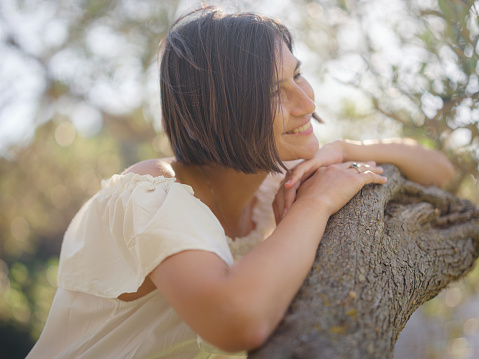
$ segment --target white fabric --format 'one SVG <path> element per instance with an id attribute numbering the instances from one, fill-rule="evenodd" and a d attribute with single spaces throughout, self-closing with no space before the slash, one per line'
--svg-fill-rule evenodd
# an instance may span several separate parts
<path id="1" fill-rule="evenodd" d="M 245 255 L 257 245 L 270 235 L 273 231 L 276 225 L 275 224 L 274 214 L 272 210 L 272 203 L 280 185 L 281 181 L 284 177 L 283 175 L 278 175 L 270 174 L 263 182 L 257 191 L 255 196 L 257 200 L 255 207 L 253 208 L 252 219 L 255 224 L 255 229 L 246 236 L 234 239 L 227 236 L 228 244 L 235 261 L 239 259 Z"/>
<path id="2" fill-rule="evenodd" d="M 58 284 L 62 288 L 84 292 L 104 297 L 115 298 L 124 293 L 136 292 L 148 274 L 168 256 L 189 249 L 196 249 L 214 252 L 229 265 L 234 262 L 224 237 L 224 231 L 216 218 L 209 208 L 193 196 L 193 191 L 190 186 L 175 183 L 175 178 L 144 176 L 131 173 L 123 176 L 116 175 L 102 184 L 104 188 L 85 205 L 73 220 L 65 234 L 60 260 Z"/>
<path id="3" fill-rule="evenodd" d="M 27 358 L 95 358 L 228 358 L 234 355 L 224 353 L 205 342 L 191 330 L 169 305 L 157 289 L 136 301 L 126 302 L 116 299 L 122 293 L 135 292 L 150 272 L 168 256 L 188 249 L 205 250 L 216 254 L 230 267 L 234 261 L 221 225 L 209 208 L 193 196 L 193 190 L 189 186 L 176 183 L 174 178 L 154 177 L 147 175 L 126 174 L 114 176 L 103 184 L 103 188 L 83 206 L 71 223 L 65 235 L 60 258 L 58 289 L 44 330 L 39 340 Z M 269 176 L 257 192 L 257 203 L 252 215 L 257 227 L 246 238 L 228 239 L 238 259 L 268 235 L 274 229 L 274 219 L 270 206 L 282 176 Z"/>

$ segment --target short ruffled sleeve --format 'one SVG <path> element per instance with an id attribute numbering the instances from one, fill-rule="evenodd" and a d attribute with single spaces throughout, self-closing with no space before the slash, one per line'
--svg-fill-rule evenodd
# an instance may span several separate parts
<path id="1" fill-rule="evenodd" d="M 217 254 L 228 266 L 232 265 L 233 259 L 227 244 L 223 229 L 216 218 L 206 205 L 193 196 L 193 191 L 190 186 L 176 183 L 174 178 L 155 177 L 130 173 L 126 175 L 116 175 L 103 183 L 103 188 L 83 206 L 72 221 L 65 234 L 60 257 L 58 285 L 63 288 L 87 293 L 104 297 L 115 298 L 124 293 L 136 292 L 148 274 L 167 257 L 185 250 L 203 250 Z"/>

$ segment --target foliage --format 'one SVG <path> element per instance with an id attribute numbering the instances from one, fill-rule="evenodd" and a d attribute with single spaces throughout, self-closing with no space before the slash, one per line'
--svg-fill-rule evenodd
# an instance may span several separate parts
<path id="1" fill-rule="evenodd" d="M 349 92 L 343 98 L 341 111 L 343 116 L 368 122 L 374 119 L 374 126 L 385 122 L 389 125 L 391 119 L 400 126 L 404 135 L 415 138 L 426 145 L 446 152 L 455 165 L 457 176 L 448 189 L 478 202 L 479 195 L 476 185 L 478 174 L 479 148 L 479 16 L 479 2 L 472 0 L 439 1 L 410 0 L 406 2 L 384 2 L 379 5 L 373 1 L 350 1 L 344 7 L 328 6 L 326 2 L 304 1 L 309 17 L 302 30 L 309 48 L 321 58 L 318 71 L 327 76 L 333 65 L 342 72 L 334 74 L 335 80 L 343 85 L 343 90 L 356 90 L 355 102 L 348 98 Z M 365 109 L 358 111 L 358 104 L 362 99 Z M 327 37 L 316 34 L 327 32 Z M 359 137 L 350 131 L 351 137 Z"/>
<path id="2" fill-rule="evenodd" d="M 122 171 L 127 166 L 142 159 L 165 155 L 165 144 L 155 131 L 151 105 L 157 103 L 149 98 L 148 88 L 158 98 L 153 74 L 155 70 L 157 45 L 175 15 L 177 2 L 135 1 L 101 2 L 77 0 L 66 4 L 45 0 L 40 2 L 28 1 L 2 3 L 0 11 L 0 26 L 6 30 L 1 46 L 6 49 L 3 70 L 8 67 L 9 58 L 30 66 L 23 75 L 5 77 L 1 89 L 0 113 L 5 116 L 20 106 L 31 106 L 34 110 L 31 140 L 27 143 L 16 140 L 9 145 L 0 161 L 0 294 L 0 333 L 3 358 L 23 358 L 30 349 L 42 330 L 55 292 L 58 258 L 63 234 L 71 219 L 87 198 L 99 189 L 100 180 Z M 41 85 L 33 95 L 26 97 L 18 83 L 29 81 L 28 76 L 41 80 Z M 34 38 L 26 39 L 25 28 L 12 25 L 14 21 L 27 21 L 35 13 L 37 33 L 27 33 Z M 29 119 L 13 117 L 19 126 Z"/>

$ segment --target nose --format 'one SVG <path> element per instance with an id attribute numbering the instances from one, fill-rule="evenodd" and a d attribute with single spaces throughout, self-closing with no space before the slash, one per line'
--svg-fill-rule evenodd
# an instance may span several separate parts
<path id="1" fill-rule="evenodd" d="M 310 114 L 314 112 L 316 107 L 314 101 L 314 92 L 310 84 L 304 78 L 302 83 L 297 85 L 294 93 L 294 97 L 291 102 L 293 106 L 290 111 L 293 116 L 301 116 L 306 114 Z"/>

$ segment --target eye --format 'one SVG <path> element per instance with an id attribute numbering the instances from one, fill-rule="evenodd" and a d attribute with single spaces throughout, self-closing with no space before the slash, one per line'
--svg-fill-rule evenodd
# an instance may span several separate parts
<path id="1" fill-rule="evenodd" d="M 301 76 L 302 78 L 302 73 L 300 72 L 296 73 L 294 76 L 294 80 L 298 80 Z"/>

